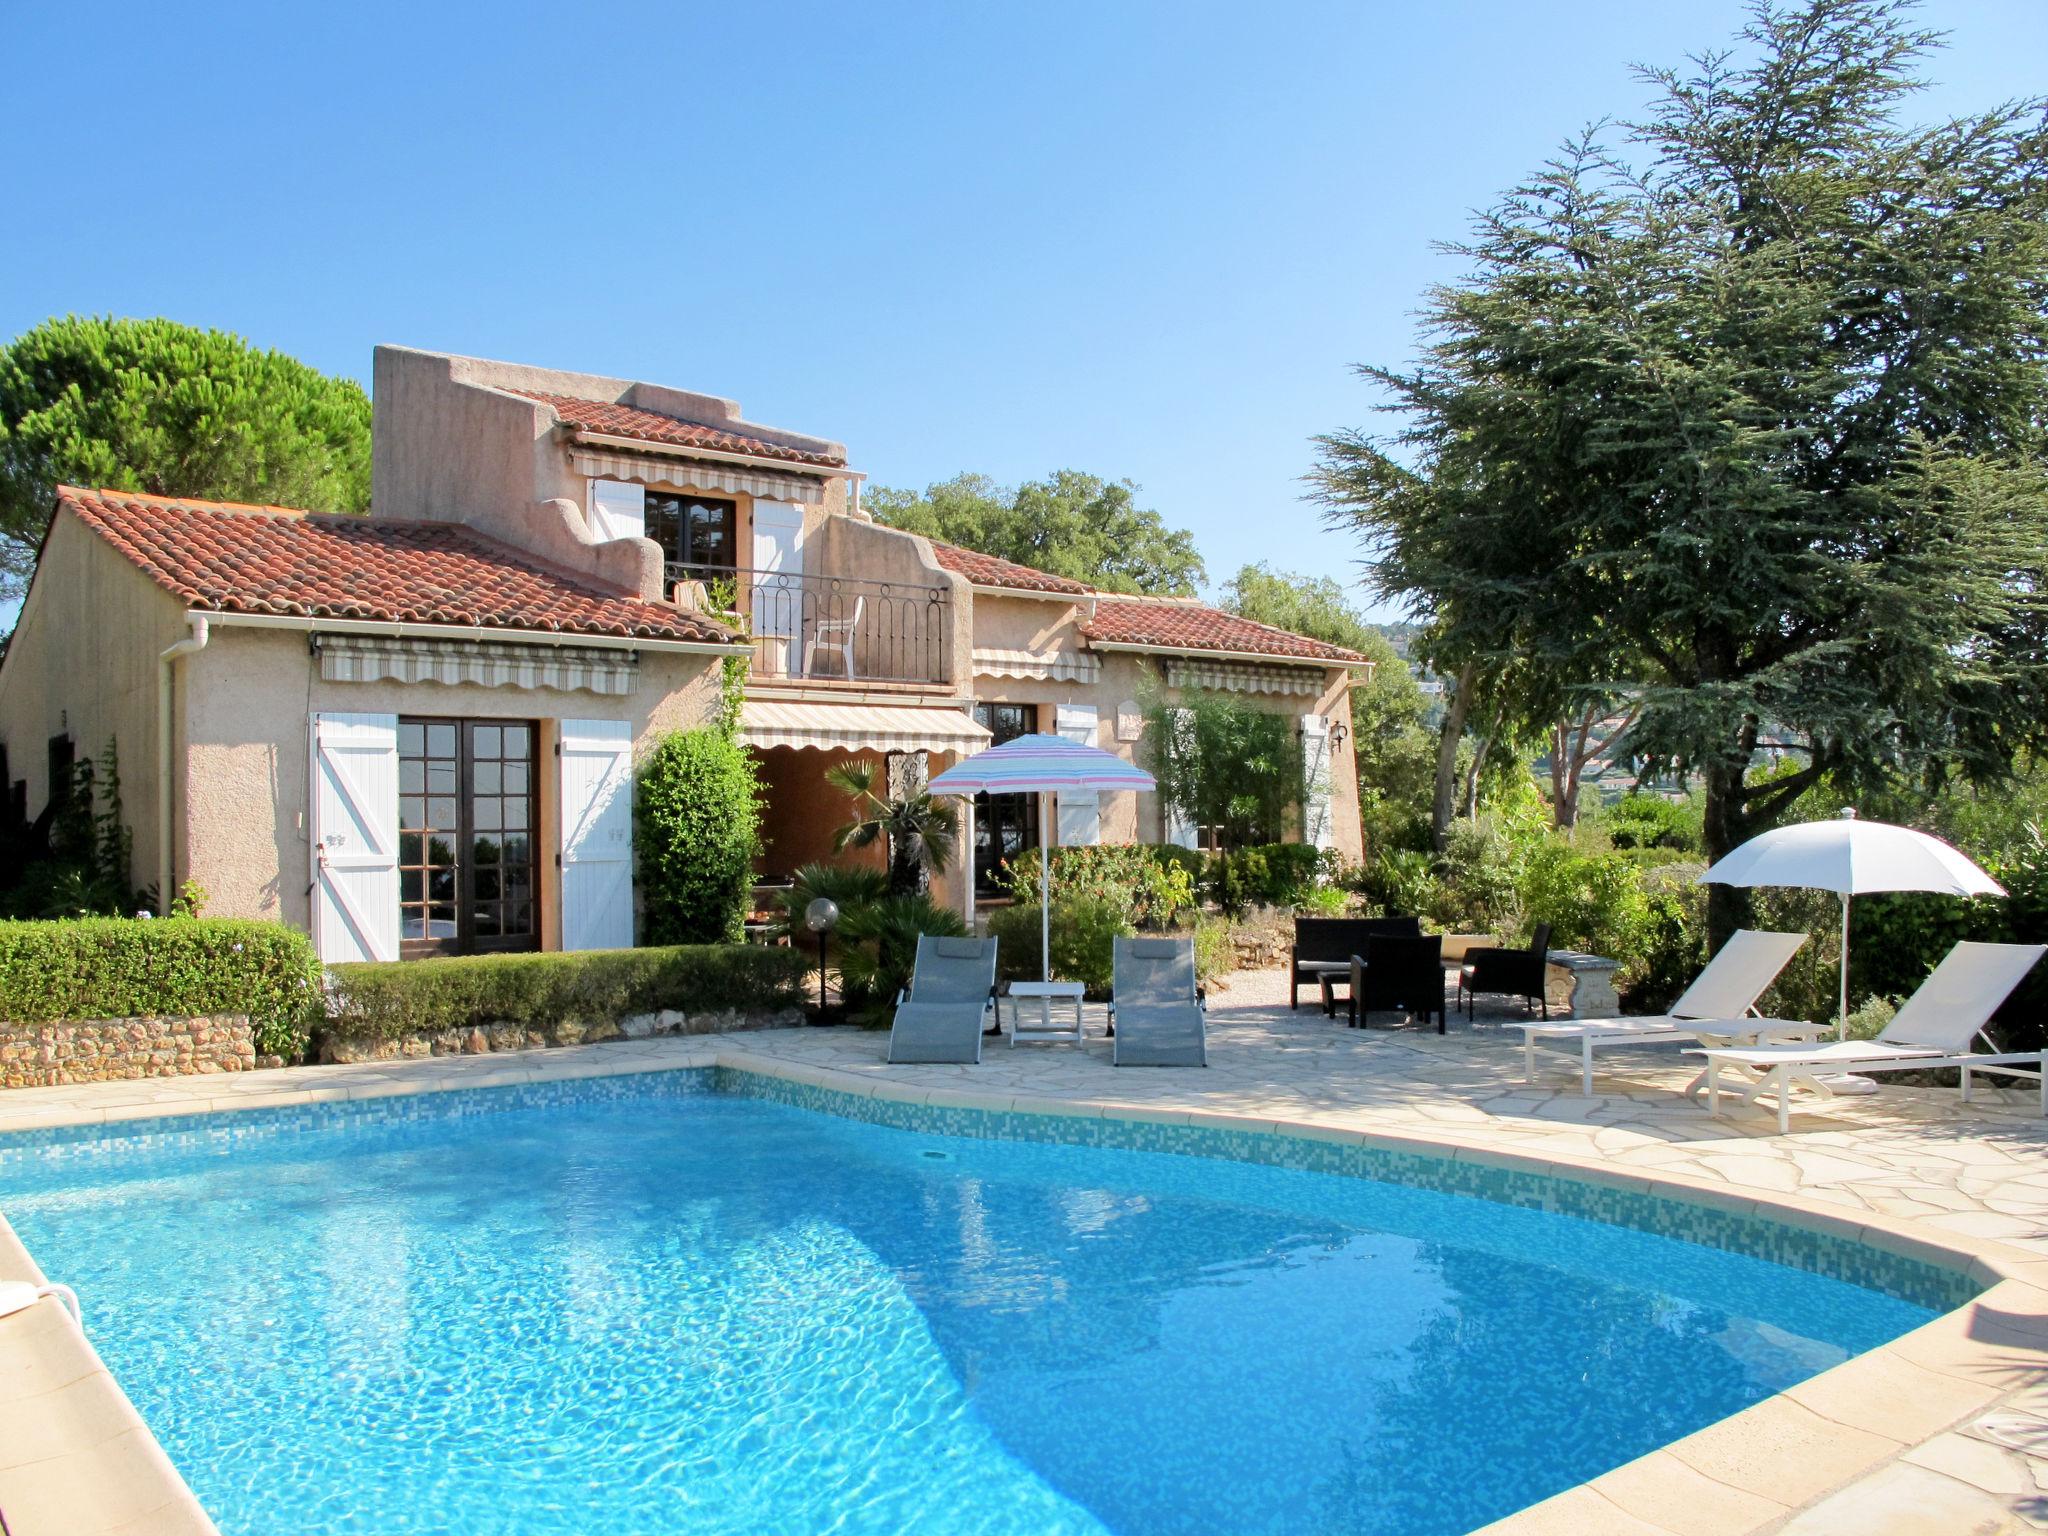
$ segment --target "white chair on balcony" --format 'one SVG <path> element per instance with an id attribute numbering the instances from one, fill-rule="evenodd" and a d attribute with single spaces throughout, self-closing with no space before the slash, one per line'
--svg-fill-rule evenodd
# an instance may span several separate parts
<path id="1" fill-rule="evenodd" d="M 838 651 L 843 663 L 843 676 L 850 681 L 855 677 L 855 639 L 864 612 L 865 596 L 859 595 L 850 616 L 842 619 L 814 621 L 804 652 L 804 672 L 806 676 L 816 676 L 816 657 L 821 647 L 828 652 Z"/>

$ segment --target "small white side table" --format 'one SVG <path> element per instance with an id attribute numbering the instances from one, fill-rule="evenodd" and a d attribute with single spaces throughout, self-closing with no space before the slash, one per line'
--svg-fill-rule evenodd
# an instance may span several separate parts
<path id="1" fill-rule="evenodd" d="M 1083 1039 L 1083 1010 L 1084 984 L 1073 982 L 1052 981 L 1048 982 L 1011 982 L 1008 994 L 1011 1004 L 1011 1047 L 1023 1041 L 1050 1041 L 1079 1044 Z M 1055 1000 L 1072 1006 L 1071 1025 L 1063 1019 L 1055 1023 L 1052 1006 Z M 1032 999 L 1038 1003 L 1038 1019 L 1034 1022 L 1026 1022 L 1021 1004 Z"/>

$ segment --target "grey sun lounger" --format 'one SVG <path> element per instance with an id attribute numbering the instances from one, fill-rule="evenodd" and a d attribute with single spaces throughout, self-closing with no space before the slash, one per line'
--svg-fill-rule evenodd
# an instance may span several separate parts
<path id="1" fill-rule="evenodd" d="M 1536 1048 L 1539 1043 L 1579 1048 L 1583 1094 L 1593 1094 L 1594 1054 L 1597 1047 L 1632 1043 L 1697 1041 L 1716 1046 L 1817 1038 L 1818 1026 L 1808 1022 L 1754 1016 L 1755 1004 L 1806 940 L 1806 934 L 1743 930 L 1734 933 L 1665 1015 L 1518 1024 L 1524 1033 L 1525 1081 L 1536 1081 Z M 1688 1091 L 1706 1086 L 1703 1072 Z"/>
<path id="2" fill-rule="evenodd" d="M 911 984 L 900 996 L 891 1029 L 887 1060 L 892 1063 L 980 1063 L 984 1030 L 995 1007 L 996 939 L 925 936 L 919 938 Z"/>
<path id="3" fill-rule="evenodd" d="M 1113 994 L 1109 1012 L 1113 1036 L 1112 1065 L 1163 1066 L 1206 1066 L 1205 1002 L 1198 986 L 1192 939 L 1117 938 L 1113 947 Z"/>
<path id="4" fill-rule="evenodd" d="M 1734 1070 L 1742 1080 L 1734 1089 L 1746 1103 L 1768 1094 L 1775 1102 L 1779 1134 L 1788 1132 L 1792 1094 L 1803 1090 L 1822 1103 L 1832 1096 L 1829 1078 L 1839 1074 L 1960 1068 L 1963 1102 L 1969 1102 L 1975 1072 L 2036 1080 L 2041 1090 L 2041 1113 L 2048 1116 L 2048 1052 L 2001 1052 L 1984 1030 L 1992 1016 L 2048 950 L 2048 946 L 1965 942 L 1956 944 L 1874 1040 L 1841 1040 L 1819 1045 L 1786 1045 L 1704 1049 L 1707 1099 L 1710 1112 L 1718 1115 L 1720 1095 L 1730 1087 L 1721 1074 Z M 1991 1049 L 1978 1053 L 1973 1047 L 1980 1034 Z"/>

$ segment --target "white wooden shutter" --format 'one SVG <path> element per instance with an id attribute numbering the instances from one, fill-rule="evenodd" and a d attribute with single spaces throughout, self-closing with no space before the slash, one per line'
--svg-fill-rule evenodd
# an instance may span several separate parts
<path id="1" fill-rule="evenodd" d="M 641 484 L 592 479 L 589 483 L 588 520 L 593 537 L 600 542 L 631 537 L 645 537 L 645 488 Z"/>
<path id="2" fill-rule="evenodd" d="M 565 950 L 627 948 L 633 945 L 631 726 L 625 721 L 561 720 L 560 731 L 560 785 L 562 945 Z"/>
<path id="3" fill-rule="evenodd" d="M 1304 784 L 1302 841 L 1327 850 L 1334 846 L 1332 823 L 1332 771 L 1328 721 L 1320 715 L 1310 714 L 1300 718 L 1304 755 Z"/>
<path id="4" fill-rule="evenodd" d="M 1060 846 L 1092 845 L 1100 842 L 1100 819 L 1099 792 L 1092 790 L 1063 790 L 1058 793 L 1058 842 Z M 1056 733 L 1064 738 L 1092 746 L 1096 745 L 1098 712 L 1094 705 L 1059 705 L 1056 712 Z"/>
<path id="5" fill-rule="evenodd" d="M 756 500 L 752 507 L 752 561 L 756 574 L 752 616 L 754 634 L 792 639 L 799 634 L 803 612 L 803 507 L 799 505 Z"/>
<path id="6" fill-rule="evenodd" d="M 313 764 L 310 831 L 314 869 L 312 928 L 317 954 L 327 963 L 399 959 L 400 911 L 397 860 L 398 790 L 397 716 L 386 714 L 320 713 L 312 716 Z"/>
<path id="7" fill-rule="evenodd" d="M 1190 849 L 1198 848 L 1198 830 L 1194 822 L 1188 819 L 1182 811 L 1170 804 L 1162 804 L 1164 838 L 1167 843 Z M 1167 723 L 1172 736 L 1170 743 L 1161 744 L 1166 751 L 1178 754 L 1192 749 L 1189 737 L 1192 730 L 1193 712 L 1186 709 L 1174 709 L 1169 712 Z"/>

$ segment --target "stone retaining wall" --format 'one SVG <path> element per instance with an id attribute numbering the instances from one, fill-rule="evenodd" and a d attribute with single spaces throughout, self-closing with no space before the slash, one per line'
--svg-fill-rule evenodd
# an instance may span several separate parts
<path id="1" fill-rule="evenodd" d="M 685 1013 L 673 1009 L 596 1021 L 566 1020 L 543 1026 L 508 1022 L 366 1040 L 323 1035 L 319 1043 L 319 1060 L 325 1063 L 345 1063 L 487 1053 L 585 1044 L 609 1040 L 720 1033 L 733 1031 L 794 1027 L 806 1022 L 803 1009 L 792 1007 L 773 1012 L 709 1011 Z"/>
<path id="2" fill-rule="evenodd" d="M 240 1071 L 283 1064 L 277 1058 L 257 1058 L 250 1019 L 241 1015 L 142 1017 L 29 1024 L 0 1020 L 0 1088 L 43 1086 Z"/>

